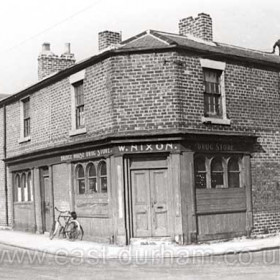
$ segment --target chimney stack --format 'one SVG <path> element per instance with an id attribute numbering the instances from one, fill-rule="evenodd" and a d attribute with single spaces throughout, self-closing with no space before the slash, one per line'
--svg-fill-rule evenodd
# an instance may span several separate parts
<path id="1" fill-rule="evenodd" d="M 121 43 L 122 39 L 121 37 L 122 37 L 120 32 L 104 31 L 98 33 L 98 39 L 99 51 L 101 51 L 111 46 L 113 46 L 117 44 Z"/>
<path id="2" fill-rule="evenodd" d="M 42 46 L 42 50 L 38 57 L 38 79 L 41 80 L 46 77 L 55 72 L 57 72 L 65 69 L 75 64 L 75 59 L 74 54 L 71 53 L 70 47 L 70 43 L 66 43 L 65 46 L 65 51 L 60 57 L 52 52 L 51 53 L 50 43 L 43 43 Z"/>
<path id="3" fill-rule="evenodd" d="M 185 36 L 189 35 L 193 35 L 195 37 L 200 38 L 207 41 L 212 41 L 213 39 L 212 20 L 209 14 L 201 13 L 195 18 L 192 17 L 188 17 L 180 20 L 179 23 L 179 34 Z"/>

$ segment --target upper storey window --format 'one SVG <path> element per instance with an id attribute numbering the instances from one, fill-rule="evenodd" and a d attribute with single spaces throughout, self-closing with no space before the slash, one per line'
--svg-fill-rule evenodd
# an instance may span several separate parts
<path id="1" fill-rule="evenodd" d="M 78 72 L 70 76 L 71 92 L 71 130 L 69 133 L 70 136 L 73 136 L 81 134 L 86 133 L 85 114 L 84 90 L 84 86 L 85 70 Z"/>
<path id="2" fill-rule="evenodd" d="M 73 84 L 74 89 L 75 93 L 75 98 L 76 116 L 76 128 L 79 129 L 84 127 L 85 126 L 84 111 L 84 100 L 83 85 L 83 81 L 80 81 L 80 82 Z"/>
<path id="3" fill-rule="evenodd" d="M 23 136 L 26 137 L 30 136 L 30 100 L 29 98 L 22 100 L 23 104 Z"/>
<path id="4" fill-rule="evenodd" d="M 221 96 L 221 71 L 214 70 L 210 69 L 204 69 L 204 84 L 205 88 L 204 97 L 204 113 L 205 117 L 213 116 L 214 117 L 219 117 L 222 115 Z"/>
<path id="5" fill-rule="evenodd" d="M 21 126 L 19 143 L 25 142 L 30 140 L 31 132 L 31 123 L 30 104 L 30 97 L 26 97 L 20 101 L 20 126 Z"/>
<path id="6" fill-rule="evenodd" d="M 202 67 L 204 88 L 204 115 L 202 118 L 202 122 L 212 124 L 230 125 L 230 121 L 227 117 L 226 110 L 226 97 L 225 88 L 224 73 L 226 64 L 224 62 L 214 61 L 206 59 L 201 59 L 200 62 Z"/>

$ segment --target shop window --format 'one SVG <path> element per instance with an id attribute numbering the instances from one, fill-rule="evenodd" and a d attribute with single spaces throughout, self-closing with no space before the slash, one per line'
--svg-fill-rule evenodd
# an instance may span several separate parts
<path id="1" fill-rule="evenodd" d="M 233 155 L 227 155 L 213 156 L 210 154 L 206 155 L 199 155 L 195 156 L 194 161 L 194 167 L 195 187 L 198 189 L 206 189 L 235 188 L 242 188 L 241 163 L 242 156 Z"/>
<path id="2" fill-rule="evenodd" d="M 221 158 L 214 158 L 211 163 L 211 188 L 223 188 L 224 186 L 224 170 L 222 160 Z"/>
<path id="3" fill-rule="evenodd" d="M 23 172 L 18 172 L 14 174 L 14 187 L 15 191 L 14 200 L 16 202 L 24 202 L 33 201 L 32 182 L 31 176 L 31 172 L 29 171 L 25 171 Z"/>
<path id="4" fill-rule="evenodd" d="M 78 190 L 79 194 L 84 194 L 85 192 L 85 178 L 84 169 L 82 165 L 78 165 L 76 171 L 77 176 Z"/>
<path id="5" fill-rule="evenodd" d="M 228 174 L 229 188 L 239 188 L 240 186 L 240 172 L 239 163 L 237 158 L 231 158 L 228 163 Z"/>
<path id="6" fill-rule="evenodd" d="M 22 193 L 20 181 L 20 176 L 18 173 L 15 177 L 15 181 L 16 191 L 15 201 L 21 202 L 22 200 Z"/>
<path id="7" fill-rule="evenodd" d="M 90 194 L 107 193 L 107 166 L 105 160 L 100 160 L 102 161 L 96 161 L 80 163 L 76 166 L 76 179 L 77 193 L 80 194 Z M 84 170 L 86 170 L 86 173 L 84 173 Z"/>
<path id="8" fill-rule="evenodd" d="M 97 191 L 97 182 L 96 169 L 94 164 L 93 163 L 89 163 L 91 164 L 88 164 L 88 179 L 89 193 L 97 193 L 98 189 Z"/>
<path id="9" fill-rule="evenodd" d="M 100 179 L 100 184 L 101 192 L 103 193 L 107 193 L 107 171 L 106 164 L 103 160 L 99 165 L 99 169 L 100 173 L 99 177 Z"/>
<path id="10" fill-rule="evenodd" d="M 196 158 L 194 163 L 195 173 L 195 184 L 196 188 L 202 188 L 202 189 L 206 188 L 206 173 L 205 158 L 203 157 L 198 157 L 200 158 Z"/>
<path id="11" fill-rule="evenodd" d="M 27 178 L 27 187 L 28 197 L 28 201 L 32 201 L 33 199 L 33 190 L 32 181 L 31 174 L 29 171 Z"/>

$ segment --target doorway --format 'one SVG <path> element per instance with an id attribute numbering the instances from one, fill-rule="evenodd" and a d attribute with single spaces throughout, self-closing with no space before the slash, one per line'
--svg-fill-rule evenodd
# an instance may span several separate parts
<path id="1" fill-rule="evenodd" d="M 169 236 L 169 222 L 168 195 L 168 191 L 167 168 L 160 168 L 156 169 L 147 169 L 131 170 L 132 205 L 132 211 L 133 237 L 164 237 Z"/>
<path id="2" fill-rule="evenodd" d="M 41 199 L 42 219 L 42 226 L 43 232 L 50 232 L 52 223 L 53 203 L 51 186 L 50 181 L 49 173 L 49 169 L 47 166 L 46 168 L 42 168 L 40 171 L 41 193 Z"/>

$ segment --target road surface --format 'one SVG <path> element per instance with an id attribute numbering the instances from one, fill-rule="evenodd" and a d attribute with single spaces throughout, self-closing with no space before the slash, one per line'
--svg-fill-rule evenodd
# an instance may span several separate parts
<path id="1" fill-rule="evenodd" d="M 143 279 L 148 280 L 159 279 L 157 280 L 170 279 L 205 280 L 224 280 L 235 279 L 241 280 L 245 279 L 262 280 L 280 279 L 280 250 L 274 250 L 259 252 L 211 257 L 182 259 L 163 259 L 147 260 L 143 259 L 133 260 L 105 260 L 70 258 L 60 256 L 56 256 L 20 249 L 8 246 L 0 245 L 0 279 L 40 279 L 48 280 L 55 279 L 79 279 L 83 280 L 90 279 Z"/>

